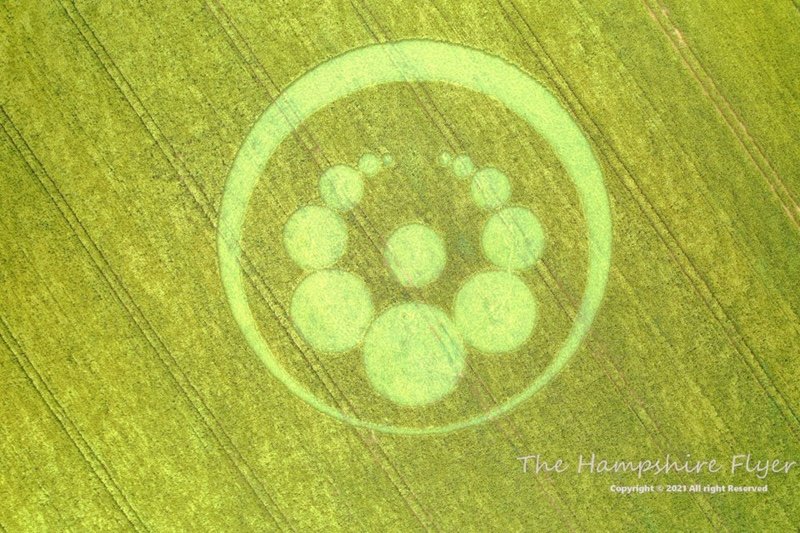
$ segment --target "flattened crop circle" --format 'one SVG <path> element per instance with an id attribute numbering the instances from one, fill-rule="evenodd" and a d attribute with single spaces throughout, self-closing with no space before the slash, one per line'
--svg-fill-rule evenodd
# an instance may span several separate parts
<path id="1" fill-rule="evenodd" d="M 474 49 L 436 41 L 408 40 L 369 46 L 349 51 L 312 69 L 290 85 L 263 113 L 251 130 L 239 150 L 225 185 L 217 230 L 217 248 L 221 277 L 231 311 L 248 343 L 272 373 L 293 393 L 323 413 L 355 426 L 396 434 L 440 434 L 480 424 L 507 413 L 545 386 L 571 359 L 588 331 L 601 304 L 610 267 L 612 232 L 610 208 L 601 170 L 584 135 L 569 114 L 545 88 L 520 69 L 502 59 Z M 569 333 L 544 371 L 523 390 L 488 411 L 472 417 L 433 427 L 414 427 L 383 424 L 351 416 L 322 401 L 291 375 L 278 361 L 259 330 L 248 301 L 240 263 L 242 230 L 250 197 L 271 156 L 286 137 L 311 115 L 332 103 L 365 88 L 393 82 L 442 82 L 472 90 L 499 101 L 523 119 L 549 143 L 567 172 L 578 194 L 587 228 L 588 244 L 586 283 L 580 307 Z"/>

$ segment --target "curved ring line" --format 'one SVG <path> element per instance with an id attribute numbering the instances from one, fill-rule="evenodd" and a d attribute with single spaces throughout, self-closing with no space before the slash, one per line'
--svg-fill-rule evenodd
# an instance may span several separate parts
<path id="1" fill-rule="evenodd" d="M 568 113 L 544 87 L 518 68 L 499 58 L 474 49 L 429 40 L 407 40 L 369 46 L 349 51 L 314 68 L 292 83 L 258 119 L 237 154 L 224 188 L 217 231 L 217 249 L 222 282 L 232 312 L 245 338 L 267 367 L 290 391 L 323 413 L 355 426 L 395 434 L 441 434 L 486 422 L 510 411 L 545 386 L 571 359 L 588 331 L 601 303 L 610 269 L 612 228 L 610 208 L 601 170 L 584 135 Z M 411 427 L 377 423 L 352 416 L 322 401 L 286 371 L 276 359 L 260 332 L 249 305 L 240 264 L 242 231 L 249 200 L 269 159 L 285 138 L 310 116 L 333 102 L 365 88 L 394 82 L 443 82 L 473 90 L 499 101 L 529 124 L 551 145 L 577 190 L 587 227 L 588 239 L 588 265 L 586 283 L 580 307 L 568 336 L 544 371 L 522 391 L 486 412 L 473 417 L 434 427 Z"/>

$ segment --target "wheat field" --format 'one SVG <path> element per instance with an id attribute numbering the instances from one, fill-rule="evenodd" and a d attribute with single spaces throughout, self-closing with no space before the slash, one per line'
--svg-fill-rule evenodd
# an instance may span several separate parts
<path id="1" fill-rule="evenodd" d="M 0 531 L 792 531 L 800 527 L 800 465 L 800 424 L 800 9 L 794 0 L 681 2 L 675 0 L 565 1 L 326 1 L 46 2 L 8 1 L 0 4 L 0 162 Z M 562 122 L 533 127 L 510 103 L 458 84 L 406 78 L 368 85 L 310 113 L 267 156 L 250 140 L 261 115 L 310 72 L 351 51 L 406 41 L 450 44 L 452 50 L 476 50 L 534 84 Z M 356 200 L 328 218 L 312 218 L 310 242 L 287 237 L 293 212 L 343 201 L 340 189 L 324 189 L 326 170 L 351 168 Z M 492 201 L 516 208 L 539 243 L 528 258 L 487 238 Z M 593 453 L 597 461 L 717 460 L 719 471 L 653 473 L 576 471 Z M 602 263 L 591 233 L 604 213 L 607 205 L 610 254 L 595 315 L 587 320 L 587 261 Z M 354 286 L 328 301 L 324 283 L 300 299 L 308 268 L 327 251 Z M 581 193 L 568 158 L 580 147 L 602 177 L 602 192 Z M 443 317 L 409 325 L 403 340 L 387 313 L 419 301 Z M 246 206 L 230 183 L 240 168 L 248 168 L 247 149 L 264 158 Z M 225 267 L 227 204 L 244 208 L 232 275 Z M 472 296 L 462 289 L 479 274 L 501 277 L 518 288 Z M 499 89 L 497 78 L 468 74 L 473 63 L 441 62 L 489 93 Z M 578 322 L 588 330 L 550 377 L 551 362 Z M 487 195 L 472 173 L 489 167 L 509 178 Z M 409 252 L 395 230 L 408 223 L 422 228 Z M 768 486 L 767 493 L 714 493 L 710 486 Z M 621 494 L 617 488 L 641 485 L 665 492 Z M 312 83 L 311 100 L 342 80 Z M 535 471 L 535 455 L 550 468 L 561 458 L 564 471 Z M 514 400 L 544 374 L 548 379 L 520 403 Z M 405 345 L 422 359 L 386 361 L 391 354 L 406 358 Z M 519 314 L 497 326 L 500 308 Z"/>

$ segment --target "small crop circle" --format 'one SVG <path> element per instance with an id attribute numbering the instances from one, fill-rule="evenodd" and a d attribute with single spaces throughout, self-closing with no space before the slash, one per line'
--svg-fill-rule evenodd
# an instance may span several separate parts
<path id="1" fill-rule="evenodd" d="M 439 166 L 444 167 L 450 167 L 452 164 L 453 156 L 450 152 L 444 151 L 446 152 L 441 152 L 437 159 Z"/>
<path id="2" fill-rule="evenodd" d="M 367 333 L 363 345 L 364 362 L 366 373 L 371 385 L 384 397 L 402 406 L 420 406 L 429 404 L 440 399 L 453 390 L 465 365 L 465 348 L 452 322 L 442 310 L 435 306 L 414 302 L 408 302 L 390 308 L 377 317 Z"/>
<path id="3" fill-rule="evenodd" d="M 366 176 L 371 177 L 377 175 L 379 171 L 383 168 L 384 164 L 381 158 L 374 154 L 368 153 L 363 155 L 362 155 L 358 162 L 358 169 Z"/>
<path id="4" fill-rule="evenodd" d="M 503 353 L 517 349 L 531 336 L 537 315 L 536 302 L 527 285 L 514 274 L 500 271 L 490 271 L 477 274 L 469 279 L 461 288 L 456 295 L 454 303 L 454 317 L 458 329 L 468 344 L 485 353 Z"/>
<path id="5" fill-rule="evenodd" d="M 400 284 L 407 287 L 422 287 L 436 280 L 444 268 L 446 260 L 446 252 L 444 243 L 441 238 L 434 230 L 422 224 L 409 224 L 396 229 L 388 239 L 384 252 L 384 257 L 392 272 Z"/>
<path id="6" fill-rule="evenodd" d="M 321 352 L 342 352 L 355 348 L 363 337 L 373 317 L 374 309 L 370 290 L 359 276 L 340 270 L 322 270 L 313 273 L 302 280 L 292 296 L 290 312 L 296 328 L 306 342 Z"/>
<path id="7" fill-rule="evenodd" d="M 357 170 L 351 167 L 344 165 L 337 165 L 330 168 L 321 176 L 319 181 L 320 193 L 323 200 L 330 208 L 340 212 L 352 210 L 360 201 L 363 195 L 364 185 L 361 173 Z"/>
<path id="8" fill-rule="evenodd" d="M 455 175 L 461 178 L 469 178 L 475 171 L 475 167 L 471 158 L 468 155 L 462 154 L 455 157 L 451 162 Z"/>
<path id="9" fill-rule="evenodd" d="M 485 224 L 481 238 L 481 242 L 484 253 L 489 260 L 498 267 L 513 270 L 521 270 L 532 266 L 541 257 L 544 247 L 544 232 L 538 219 L 529 209 L 520 207 L 510 207 L 495 213 Z"/>
<path id="10" fill-rule="evenodd" d="M 344 253 L 348 240 L 348 234 L 346 224 L 341 217 L 328 208 L 314 205 L 309 205 L 300 208 L 292 214 L 284 227 L 283 236 L 284 246 L 291 259 L 300 267 L 307 270 L 315 270 L 331 266 L 339 260 Z"/>
<path id="11" fill-rule="evenodd" d="M 495 168 L 487 167 L 476 172 L 472 179 L 471 188 L 471 194 L 474 202 L 480 207 L 487 210 L 493 210 L 503 206 L 507 203 L 511 195 L 511 188 L 509 180 L 506 174 Z"/>

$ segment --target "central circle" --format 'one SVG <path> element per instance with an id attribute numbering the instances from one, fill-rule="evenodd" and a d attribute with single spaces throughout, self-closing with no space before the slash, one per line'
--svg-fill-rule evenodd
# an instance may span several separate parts
<path id="1" fill-rule="evenodd" d="M 407 287 L 422 287 L 436 280 L 444 268 L 446 260 L 446 253 L 444 243 L 440 236 L 431 228 L 422 224 L 415 223 L 403 226 L 395 230 L 388 239 L 384 253 L 384 258 L 400 284 Z"/>
<path id="2" fill-rule="evenodd" d="M 365 336 L 363 347 L 364 363 L 367 376 L 372 386 L 382 395 L 395 403 L 405 406 L 418 406 L 430 404 L 442 398 L 454 388 L 465 365 L 465 348 L 452 322 L 442 310 L 435 306 L 414 302 L 408 302 L 390 308 L 377 317 Z"/>

